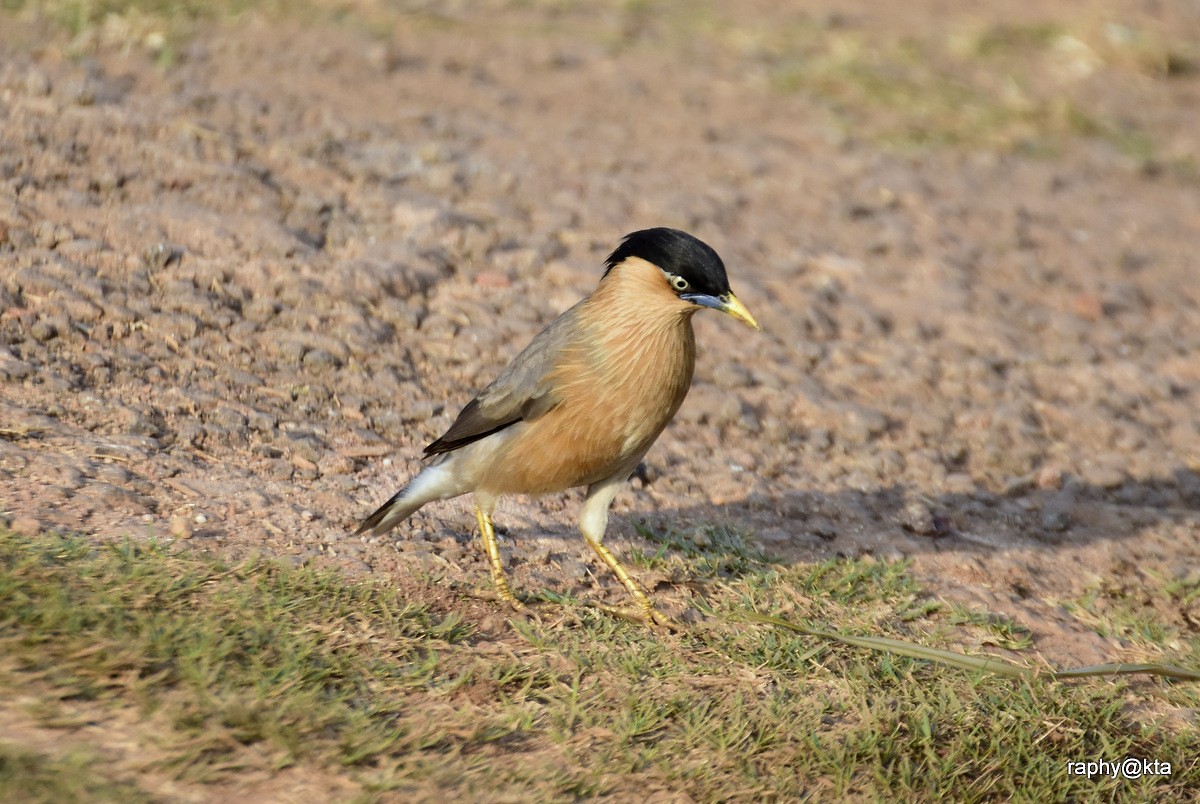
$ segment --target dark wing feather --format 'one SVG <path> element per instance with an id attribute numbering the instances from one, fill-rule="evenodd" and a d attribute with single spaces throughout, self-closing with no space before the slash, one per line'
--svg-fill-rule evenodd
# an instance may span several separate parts
<path id="1" fill-rule="evenodd" d="M 425 455 L 430 456 L 452 451 L 496 433 L 521 421 L 531 421 L 552 409 L 559 402 L 550 373 L 577 331 L 576 323 L 579 307 L 578 303 L 544 328 L 489 386 L 465 406 L 447 432 L 424 449 Z"/>

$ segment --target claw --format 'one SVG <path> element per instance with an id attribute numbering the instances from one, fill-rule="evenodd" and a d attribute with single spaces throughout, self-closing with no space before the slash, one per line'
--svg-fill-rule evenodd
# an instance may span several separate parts
<path id="1" fill-rule="evenodd" d="M 652 606 L 645 608 L 641 606 L 633 607 L 621 607 L 598 603 L 592 603 L 591 606 L 611 615 L 631 622 L 648 626 L 653 629 L 662 628 L 674 633 L 678 633 L 683 631 L 682 625 L 676 621 Z"/>
<path id="2" fill-rule="evenodd" d="M 646 593 L 632 577 L 611 551 L 599 541 L 589 538 L 585 534 L 585 540 L 614 573 L 626 588 L 637 606 L 633 609 L 612 607 L 596 604 L 599 608 L 617 616 L 654 627 L 659 626 L 677 632 L 683 630 L 678 624 L 655 608 Z"/>

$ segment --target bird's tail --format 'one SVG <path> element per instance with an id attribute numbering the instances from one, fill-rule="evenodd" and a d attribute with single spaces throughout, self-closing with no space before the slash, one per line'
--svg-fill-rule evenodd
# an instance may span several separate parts
<path id="1" fill-rule="evenodd" d="M 355 536 L 369 532 L 373 535 L 382 535 L 410 516 L 427 503 L 459 496 L 469 490 L 454 475 L 449 461 L 444 461 L 428 467 L 413 478 L 397 493 L 367 518 L 356 531 Z"/>

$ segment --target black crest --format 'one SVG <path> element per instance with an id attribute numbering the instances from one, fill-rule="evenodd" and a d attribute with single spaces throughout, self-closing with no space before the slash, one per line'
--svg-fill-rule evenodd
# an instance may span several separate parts
<path id="1" fill-rule="evenodd" d="M 714 249 L 692 235 L 676 229 L 657 227 L 627 234 L 620 246 L 607 258 L 605 275 L 621 262 L 633 257 L 641 258 L 672 274 L 680 276 L 687 280 L 695 292 L 719 297 L 730 292 L 724 263 Z"/>

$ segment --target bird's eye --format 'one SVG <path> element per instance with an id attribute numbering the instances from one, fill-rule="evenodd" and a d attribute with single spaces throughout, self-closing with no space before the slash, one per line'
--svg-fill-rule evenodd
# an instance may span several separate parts
<path id="1" fill-rule="evenodd" d="M 671 275 L 670 281 L 674 289 L 679 292 L 686 291 L 690 286 L 689 282 L 683 277 L 676 275 Z"/>

